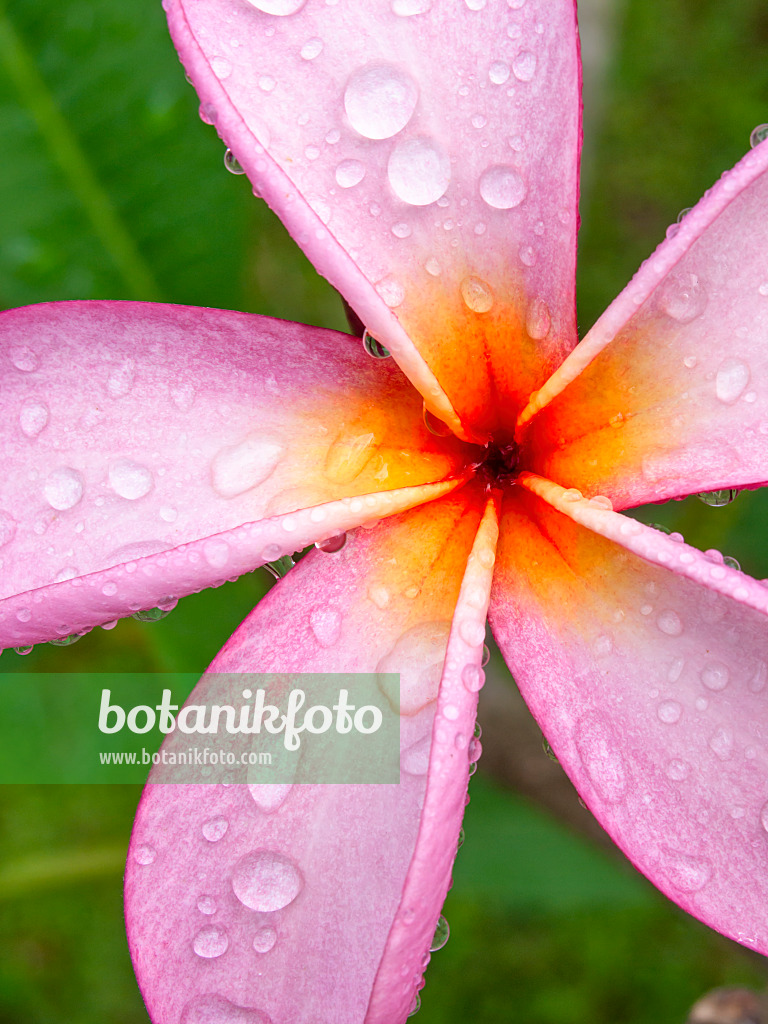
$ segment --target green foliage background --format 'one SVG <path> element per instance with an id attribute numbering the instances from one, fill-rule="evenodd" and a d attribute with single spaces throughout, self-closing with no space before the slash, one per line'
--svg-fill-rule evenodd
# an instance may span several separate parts
<path id="1" fill-rule="evenodd" d="M 315 274 L 262 203 L 253 199 L 247 182 L 224 172 L 220 140 L 197 118 L 197 101 L 177 62 L 157 0 L 24 0 L 6 7 L 0 2 L 0 306 L 79 298 L 140 298 L 248 310 L 344 329 L 344 316 L 336 294 Z M 600 856 L 523 802 L 476 777 L 452 893 L 445 909 L 454 934 L 430 966 L 420 1023 L 657 1024 L 684 1020 L 688 1005 L 708 987 L 726 983 L 764 984 L 765 964 L 677 912 L 630 871 Z M 603 119 L 585 123 L 592 163 L 582 207 L 580 325 L 585 330 L 664 235 L 665 227 L 746 151 L 750 128 L 768 119 L 768 12 L 764 0 L 625 0 L 610 69 L 602 90 Z M 123 858 L 138 793 L 134 787 L 4 787 L 0 807 L 0 1024 L 147 1024 L 123 936 L 120 887 Z M 0 669 L 201 671 L 269 584 L 261 571 L 223 588 L 187 599 L 162 623 L 121 622 L 112 632 L 96 630 L 73 648 L 41 647 L 24 659 L 5 651 Z M 645 519 L 679 529 L 698 547 L 720 547 L 756 576 L 768 576 L 766 500 L 749 493 L 724 510 L 710 510 L 694 500 L 641 512 Z"/>

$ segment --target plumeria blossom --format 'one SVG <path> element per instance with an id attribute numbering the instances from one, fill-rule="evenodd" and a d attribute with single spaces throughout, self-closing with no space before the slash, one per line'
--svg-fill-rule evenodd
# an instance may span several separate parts
<path id="1" fill-rule="evenodd" d="M 136 820 L 126 878 L 128 932 L 139 981 L 155 1024 L 395 1024 L 412 1010 L 450 877 L 477 742 L 472 738 L 487 621 L 534 715 L 587 805 L 640 870 L 688 912 L 756 950 L 768 950 L 768 751 L 764 723 L 768 676 L 768 589 L 726 563 L 615 511 L 693 493 L 762 485 L 768 478 L 768 145 L 760 143 L 690 211 L 577 347 L 574 296 L 580 118 L 578 41 L 572 0 L 359 0 L 165 0 L 173 38 L 203 108 L 259 191 L 393 359 L 374 358 L 349 336 L 238 313 L 134 303 L 90 302 L 43 305 L 1 314 L 4 477 L 0 516 L 2 645 L 16 647 L 69 635 L 180 597 L 321 541 L 264 599 L 213 661 L 214 672 L 401 672 L 401 783 L 388 786 L 147 786 Z"/>

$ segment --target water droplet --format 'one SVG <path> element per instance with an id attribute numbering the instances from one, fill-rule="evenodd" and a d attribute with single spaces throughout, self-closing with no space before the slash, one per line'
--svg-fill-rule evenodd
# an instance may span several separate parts
<path id="1" fill-rule="evenodd" d="M 303 59 L 309 61 L 314 59 L 319 56 L 323 49 L 323 41 L 319 38 L 315 37 L 306 41 L 301 48 L 300 54 Z"/>
<path id="2" fill-rule="evenodd" d="M 20 427 L 25 436 L 31 438 L 35 437 L 44 429 L 48 422 L 49 418 L 49 410 L 47 405 L 43 402 L 30 399 L 25 402 L 20 410 L 19 421 Z"/>
<path id="3" fill-rule="evenodd" d="M 406 222 L 398 222 L 392 226 L 391 231 L 397 237 L 403 239 L 410 237 L 412 233 L 412 227 Z"/>
<path id="4" fill-rule="evenodd" d="M 421 1007 L 421 1000 L 420 993 L 416 992 L 413 1002 L 407 1016 L 409 1018 L 416 1015 L 419 1011 Z"/>
<path id="5" fill-rule="evenodd" d="M 403 71 L 389 64 L 374 62 L 360 69 L 351 76 L 344 93 L 344 104 L 347 116 L 353 128 L 363 137 L 376 140 L 390 138 L 402 130 L 409 122 L 414 112 L 418 98 L 418 89 L 414 81 Z"/>
<path id="6" fill-rule="evenodd" d="M 398 16 L 405 17 L 413 16 L 428 12 L 432 5 L 432 0 L 392 0 L 391 7 L 393 13 Z"/>
<path id="7" fill-rule="evenodd" d="M 169 614 L 170 608 L 166 609 L 158 607 L 140 610 L 132 614 L 132 618 L 141 622 L 156 622 L 161 620 Z"/>
<path id="8" fill-rule="evenodd" d="M 287 906 L 297 898 L 303 886 L 303 877 L 292 860 L 282 854 L 263 849 L 247 854 L 239 860 L 233 872 L 232 887 L 237 898 L 249 909 L 265 912 L 274 912 Z"/>
<path id="9" fill-rule="evenodd" d="M 450 160 L 431 140 L 423 137 L 417 137 L 398 142 L 390 155 L 387 168 L 388 180 L 397 197 L 411 206 L 424 206 L 435 202 L 445 194 L 451 179 Z"/>
<path id="10" fill-rule="evenodd" d="M 73 633 L 56 639 L 49 640 L 48 644 L 55 646 L 70 646 L 74 644 L 86 634 L 85 632 L 81 632 L 77 633 Z"/>
<path id="11" fill-rule="evenodd" d="M 229 943 L 228 935 L 225 929 L 219 926 L 212 925 L 203 928 L 196 934 L 193 940 L 193 948 L 195 953 L 202 958 L 211 959 L 221 956 L 227 950 Z"/>
<path id="12" fill-rule="evenodd" d="M 531 303 L 528 309 L 526 321 L 526 330 L 529 336 L 535 340 L 542 340 L 549 334 L 551 327 L 551 317 L 549 309 L 546 303 L 540 299 L 535 299 Z"/>
<path id="13" fill-rule="evenodd" d="M 359 160 L 355 159 L 345 159 L 338 164 L 335 170 L 335 179 L 338 185 L 343 188 L 350 188 L 355 186 L 361 182 L 365 176 L 366 172 L 366 165 Z"/>
<path id="14" fill-rule="evenodd" d="M 224 165 L 229 172 L 235 175 L 241 175 L 246 173 L 235 157 L 231 149 L 227 148 L 224 154 Z"/>
<path id="15" fill-rule="evenodd" d="M 400 764 L 402 771 L 415 776 L 423 776 L 428 772 L 431 748 L 431 735 L 427 735 L 402 752 Z"/>
<path id="16" fill-rule="evenodd" d="M 451 429 L 441 420 L 427 409 L 424 403 L 422 410 L 424 423 L 429 432 L 438 437 L 446 437 L 451 435 Z"/>
<path id="17" fill-rule="evenodd" d="M 323 647 L 328 648 L 332 647 L 337 643 L 340 636 L 342 625 L 342 616 L 338 609 L 331 606 L 319 606 L 310 612 L 310 625 L 313 633 L 319 644 Z"/>
<path id="18" fill-rule="evenodd" d="M 204 837 L 208 842 L 213 843 L 217 842 L 223 838 L 229 828 L 229 823 L 226 817 L 220 815 L 208 819 L 202 826 L 202 833 Z"/>
<path id="19" fill-rule="evenodd" d="M 292 556 L 286 555 L 272 560 L 265 563 L 264 567 L 274 578 L 278 580 L 284 577 L 290 569 L 296 566 Z"/>
<path id="20" fill-rule="evenodd" d="M 520 174 L 512 167 L 505 165 L 495 165 L 485 170 L 480 178 L 479 189 L 482 199 L 491 207 L 497 209 L 510 209 L 518 206 L 524 199 L 527 193 L 527 188 Z"/>
<path id="21" fill-rule="evenodd" d="M 207 916 L 215 914 L 217 910 L 217 905 L 213 896 L 209 895 L 202 895 L 198 898 L 197 905 L 199 912 Z"/>
<path id="22" fill-rule="evenodd" d="M 152 488 L 154 482 L 152 473 L 147 467 L 128 459 L 121 459 L 110 465 L 108 472 L 108 478 L 111 488 L 121 497 L 131 500 L 136 500 L 145 496 Z"/>
<path id="23" fill-rule="evenodd" d="M 84 490 L 84 481 L 81 473 L 71 467 L 65 467 L 53 471 L 48 475 L 44 487 L 44 495 L 49 504 L 55 509 L 61 511 L 67 510 L 77 505 L 82 498 Z"/>
<path id="24" fill-rule="evenodd" d="M 277 939 L 277 932 L 273 927 L 267 926 L 260 929 L 254 937 L 252 942 L 253 948 L 257 953 L 263 954 L 269 952 L 274 946 Z"/>
<path id="25" fill-rule="evenodd" d="M 760 818 L 761 824 L 764 830 L 768 833 L 768 803 L 765 803 L 762 807 L 760 813 Z"/>
<path id="26" fill-rule="evenodd" d="M 184 1007 L 179 1024 L 270 1024 L 269 1016 L 254 1008 L 244 1007 L 234 1004 L 222 996 L 214 994 L 209 994 L 195 998 Z M 256 6 L 255 0 L 249 1 Z"/>
<path id="27" fill-rule="evenodd" d="M 462 670 L 462 681 L 468 691 L 473 692 L 478 692 L 483 686 L 485 682 L 485 673 L 479 666 L 473 663 L 467 663 Z"/>
<path id="28" fill-rule="evenodd" d="M 447 642 L 450 631 L 450 623 L 437 621 L 419 624 L 403 633 L 392 648 L 378 663 L 375 670 L 379 677 L 377 681 L 380 688 L 389 701 L 392 708 L 399 711 L 401 715 L 414 715 L 437 697 L 443 670 Z M 400 681 L 385 679 L 384 674 L 400 674 Z"/>
<path id="29" fill-rule="evenodd" d="M 390 352 L 365 329 L 362 340 L 365 351 L 372 357 L 378 359 L 390 358 Z"/>
<path id="30" fill-rule="evenodd" d="M 504 61 L 495 61 L 489 66 L 488 77 L 492 84 L 500 85 L 505 83 L 508 79 L 510 75 L 510 68 Z"/>
<path id="31" fill-rule="evenodd" d="M 220 80 L 225 80 L 232 74 L 232 65 L 226 58 L 219 56 L 214 56 L 211 61 L 211 67 L 215 76 Z"/>
<path id="32" fill-rule="evenodd" d="M 389 308 L 395 308 L 402 304 L 405 298 L 405 291 L 402 285 L 397 279 L 392 276 L 388 276 L 375 283 L 375 289 Z"/>
<path id="33" fill-rule="evenodd" d="M 680 720 L 683 710 L 682 706 L 679 702 L 672 700 L 667 700 L 660 703 L 657 708 L 657 715 L 660 721 L 666 724 L 675 724 Z"/>
<path id="34" fill-rule="evenodd" d="M 704 685 L 709 689 L 715 691 L 721 691 L 727 687 L 729 680 L 729 671 L 726 665 L 721 662 L 715 662 L 713 661 L 706 664 L 700 673 L 700 677 Z"/>
<path id="35" fill-rule="evenodd" d="M 730 357 L 723 360 L 717 371 L 715 381 L 715 392 L 718 399 L 726 404 L 732 404 L 736 402 L 745 390 L 750 380 L 750 368 L 744 361 Z"/>
<path id="36" fill-rule="evenodd" d="M 213 488 L 223 497 L 228 498 L 237 496 L 263 483 L 272 473 L 279 463 L 284 451 L 283 446 L 259 437 L 249 437 L 238 445 L 223 447 L 213 459 L 211 467 Z"/>
<path id="37" fill-rule="evenodd" d="M 107 391 L 110 396 L 114 398 L 120 398 L 124 397 L 129 393 L 133 386 L 135 374 L 135 360 L 128 358 L 123 361 L 120 366 L 114 369 L 110 374 L 107 381 Z"/>
<path id="38" fill-rule="evenodd" d="M 449 939 L 450 931 L 447 919 L 441 914 L 438 919 L 436 927 L 429 951 L 434 952 L 440 950 L 445 946 Z"/>
<path id="39" fill-rule="evenodd" d="M 485 622 L 474 618 L 464 618 L 460 624 L 459 628 L 459 632 L 463 640 L 470 646 L 479 646 L 484 642 L 486 631 L 485 626 Z"/>
<path id="40" fill-rule="evenodd" d="M 684 761 L 680 759 L 672 759 L 667 763 L 666 773 L 669 778 L 674 781 L 684 781 L 690 773 L 690 766 Z"/>
<path id="41" fill-rule="evenodd" d="M 493 307 L 494 301 L 493 294 L 489 286 L 482 279 L 472 276 L 463 279 L 460 286 L 462 297 L 467 307 L 477 313 L 486 313 Z"/>
<path id="42" fill-rule="evenodd" d="M 229 560 L 230 554 L 230 548 L 228 543 L 221 538 L 217 537 L 207 539 L 203 546 L 203 554 L 206 561 L 211 567 L 219 569 L 224 567 Z"/>
<path id="43" fill-rule="evenodd" d="M 25 345 L 21 345 L 12 347 L 9 352 L 10 359 L 15 368 L 23 372 L 33 372 L 39 367 L 39 359 L 32 349 Z"/>
<path id="44" fill-rule="evenodd" d="M 144 844 L 134 848 L 132 855 L 135 862 L 142 866 L 147 866 L 153 863 L 156 858 L 156 850 L 150 845 Z"/>
<path id="45" fill-rule="evenodd" d="M 765 686 L 768 681 L 768 664 L 764 661 L 759 661 L 755 671 L 750 679 L 748 686 L 751 693 L 761 693 Z"/>
<path id="46" fill-rule="evenodd" d="M 15 537 L 18 525 L 17 521 L 11 514 L 4 510 L 0 510 L 0 548 L 8 544 Z"/>
<path id="47" fill-rule="evenodd" d="M 262 812 L 271 814 L 281 807 L 287 798 L 293 786 L 289 783 L 273 784 L 249 784 L 248 787 L 251 797 Z"/>
<path id="48" fill-rule="evenodd" d="M 512 65 L 512 70 L 516 78 L 522 82 L 530 82 L 533 78 L 535 74 L 537 65 L 537 59 L 535 54 L 529 51 L 523 50 L 514 59 Z"/>
<path id="49" fill-rule="evenodd" d="M 629 783 L 626 767 L 621 752 L 621 748 L 609 726 L 597 717 L 588 715 L 581 718 L 576 725 L 575 736 L 576 746 L 586 772 L 602 799 L 609 803 L 618 803 L 624 800 Z"/>
<path id="50" fill-rule="evenodd" d="M 214 124 L 217 117 L 217 111 L 214 105 L 210 103 L 202 103 L 199 108 L 199 116 L 202 121 L 207 124 L 212 125 Z"/>
<path id="51" fill-rule="evenodd" d="M 707 303 L 707 295 L 705 287 L 698 275 L 691 273 L 679 273 L 668 276 L 659 289 L 658 298 L 659 308 L 670 317 L 680 323 L 689 323 L 703 312 Z"/>
<path id="52" fill-rule="evenodd" d="M 734 745 L 734 737 L 732 731 L 722 726 L 710 737 L 709 746 L 719 759 L 723 761 L 730 759 L 733 753 Z"/>
<path id="53" fill-rule="evenodd" d="M 760 124 L 753 129 L 750 135 L 750 147 L 754 148 L 766 139 L 768 138 L 768 124 Z"/>
<path id="54" fill-rule="evenodd" d="M 678 615 L 671 608 L 663 611 L 658 617 L 656 623 L 659 630 L 669 636 L 678 636 L 682 634 L 683 630 L 683 625 Z"/>
<path id="55" fill-rule="evenodd" d="M 712 507 L 723 507 L 731 503 L 740 492 L 736 489 L 723 489 L 721 490 L 700 493 L 696 496 L 705 504 Z"/>
<path id="56" fill-rule="evenodd" d="M 661 865 L 668 882 L 682 892 L 695 892 L 701 890 L 710 879 L 712 871 L 710 863 L 706 859 L 694 857 L 684 853 L 666 848 L 662 848 L 661 855 Z"/>
<path id="57" fill-rule="evenodd" d="M 29 655 L 34 648 L 33 644 L 28 646 L 23 646 L 14 648 L 15 653 L 21 656 Z"/>

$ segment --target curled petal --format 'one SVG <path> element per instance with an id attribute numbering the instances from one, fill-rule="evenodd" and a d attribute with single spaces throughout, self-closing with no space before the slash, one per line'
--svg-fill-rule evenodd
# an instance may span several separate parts
<path id="1" fill-rule="evenodd" d="M 766 865 L 768 861 L 768 813 L 764 781 L 768 755 L 762 724 L 768 683 L 768 589 L 717 560 L 608 509 L 604 500 L 589 500 L 533 475 L 522 475 L 521 484 L 505 498 L 498 566 L 490 613 L 493 631 L 522 691 L 566 771 L 601 824 L 641 871 L 685 910 L 734 939 L 763 952 L 768 949 Z"/>
<path id="2" fill-rule="evenodd" d="M 156 1024 L 196 1023 L 198 1008 L 213 1000 L 273 1021 L 308 1021 L 324 1006 L 340 1024 L 400 1024 L 409 1012 L 448 883 L 464 806 L 477 687 L 461 680 L 465 664 L 479 672 L 484 622 L 496 528 L 493 506 L 483 514 L 483 497 L 475 488 L 386 521 L 371 531 L 358 531 L 338 554 L 311 553 L 268 594 L 210 667 L 213 672 L 400 672 L 401 782 L 397 785 L 189 786 L 148 784 L 136 820 L 126 876 L 127 919 L 132 953 L 149 1012 Z M 258 914 L 240 898 L 233 871 L 253 851 L 265 851 L 294 882 L 290 902 Z M 195 937 L 211 923 L 210 907 L 227 950 L 207 960 L 195 950 Z M 270 928 L 272 946 L 266 955 L 258 949 L 262 930 Z M 214 820 L 220 823 L 215 843 L 205 836 L 204 826 Z M 203 893 L 214 901 L 199 909 Z M 203 696 L 205 677 L 192 699 Z M 436 800 L 441 813 L 429 813 Z"/>
<path id="3" fill-rule="evenodd" d="M 423 423 L 420 399 L 390 360 L 372 360 L 352 337 L 243 314 L 136 303 L 95 302 L 42 305 L 0 314 L 0 360 L 4 476 L 0 499 L 0 558 L 2 562 L 0 645 L 55 638 L 182 595 L 248 570 L 316 540 L 445 492 L 446 486 L 428 487 L 459 468 L 459 452 L 449 439 L 433 437 Z"/>
<path id="4" fill-rule="evenodd" d="M 415 4 L 394 0 L 351 5 L 342 12 L 334 5 L 172 0 L 166 5 L 173 39 L 203 102 L 202 111 L 212 121 L 254 183 L 322 273 L 339 289 L 377 339 L 390 349 L 435 414 L 461 436 L 475 438 L 493 430 L 509 432 L 531 389 L 541 386 L 575 342 L 574 284 L 580 125 L 578 44 L 573 0 L 529 0 L 524 4 Z"/>
<path id="5" fill-rule="evenodd" d="M 609 496 L 618 508 L 724 487 L 753 487 L 768 481 L 768 274 L 764 257 L 768 243 L 768 145 L 763 144 L 748 154 L 732 171 L 726 173 L 663 243 L 524 412 L 523 421 L 529 420 L 527 446 L 534 454 L 529 468 L 568 487 Z"/>

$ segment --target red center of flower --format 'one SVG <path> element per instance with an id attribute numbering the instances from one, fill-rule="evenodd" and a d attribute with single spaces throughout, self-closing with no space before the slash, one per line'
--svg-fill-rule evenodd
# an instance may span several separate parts
<path id="1" fill-rule="evenodd" d="M 512 441 L 507 443 L 497 443 L 491 442 L 482 449 L 483 455 L 477 466 L 477 473 L 485 479 L 487 486 L 498 486 L 511 482 L 517 474 L 520 452 L 517 442 Z"/>

